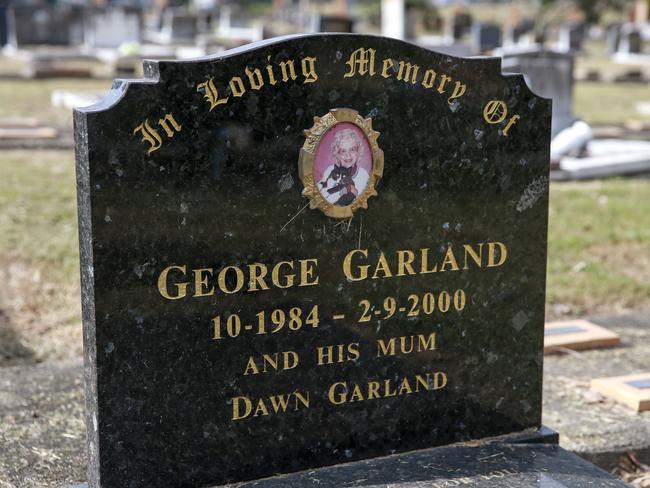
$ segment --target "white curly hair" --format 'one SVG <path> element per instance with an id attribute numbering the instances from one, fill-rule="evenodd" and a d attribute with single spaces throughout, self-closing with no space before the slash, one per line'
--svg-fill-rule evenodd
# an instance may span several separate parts
<path id="1" fill-rule="evenodd" d="M 347 128 L 339 131 L 335 133 L 334 140 L 332 144 L 331 149 L 332 155 L 336 158 L 338 152 L 341 144 L 344 140 L 348 139 L 352 139 L 355 143 L 357 147 L 359 158 L 363 157 L 364 150 L 364 146 L 359 136 L 355 130 L 351 128 Z"/>

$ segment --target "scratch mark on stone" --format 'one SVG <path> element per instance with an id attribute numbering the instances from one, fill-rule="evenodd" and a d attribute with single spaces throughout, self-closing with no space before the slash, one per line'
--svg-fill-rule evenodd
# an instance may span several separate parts
<path id="1" fill-rule="evenodd" d="M 363 216 L 361 216 L 360 223 L 359 233 L 358 244 L 358 248 L 356 249 L 360 249 L 361 247 L 361 237 L 363 220 Z"/>
<path id="2" fill-rule="evenodd" d="M 292 217 L 286 222 L 280 230 L 281 233 L 295 218 L 297 218 L 309 205 L 309 203 L 308 203 L 303 207 Z"/>

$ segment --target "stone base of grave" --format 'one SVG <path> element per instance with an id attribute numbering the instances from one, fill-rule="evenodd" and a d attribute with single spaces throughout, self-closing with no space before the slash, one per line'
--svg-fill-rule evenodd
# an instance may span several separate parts
<path id="1" fill-rule="evenodd" d="M 343 485 L 348 487 L 399 488 L 442 488 L 451 487 L 500 488 L 506 486 L 510 488 L 584 488 L 597 486 L 601 488 L 623 488 L 627 485 L 599 468 L 558 446 L 558 433 L 544 426 L 535 431 L 468 443 L 464 443 L 315 469 L 237 484 L 238 488 L 337 488 Z M 88 488 L 87 483 L 69 488 Z"/>
<path id="2" fill-rule="evenodd" d="M 238 488 L 337 488 L 341 486 L 351 487 L 396 488 L 435 488 L 458 487 L 489 488 L 585 488 L 589 487 L 610 488 L 624 488 L 628 485 L 575 455 L 553 444 L 537 443 L 506 444 L 497 442 L 487 444 L 469 445 L 465 444 L 430 449 L 403 454 L 322 468 L 237 484 Z M 70 488 L 86 488 L 88 485 L 78 485 Z"/>

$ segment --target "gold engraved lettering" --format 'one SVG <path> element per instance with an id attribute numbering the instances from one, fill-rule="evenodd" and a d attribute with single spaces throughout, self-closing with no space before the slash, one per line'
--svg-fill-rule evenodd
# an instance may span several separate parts
<path id="1" fill-rule="evenodd" d="M 424 74 L 423 81 L 422 79 L 422 84 L 426 89 L 430 89 L 433 88 L 436 77 L 436 72 L 432 69 L 427 69 Z"/>
<path id="2" fill-rule="evenodd" d="M 483 115 L 485 121 L 490 124 L 497 124 L 501 122 L 506 118 L 508 111 L 507 106 L 504 101 L 496 100 L 491 100 L 486 104 L 484 108 Z"/>
<path id="3" fill-rule="evenodd" d="M 158 121 L 159 125 L 163 128 L 167 136 L 171 139 L 174 135 L 174 131 L 172 129 L 172 127 L 175 131 L 180 132 L 182 127 L 178 124 L 171 113 L 169 113 L 163 118 Z"/>
<path id="4" fill-rule="evenodd" d="M 384 59 L 382 63 L 382 67 L 381 76 L 385 78 L 388 78 L 392 76 L 392 73 L 389 73 L 389 69 L 391 69 L 394 65 L 393 59 L 387 58 L 385 59 Z"/>
<path id="5" fill-rule="evenodd" d="M 256 68 L 252 70 L 248 67 L 246 67 L 245 72 L 249 80 L 250 85 L 253 90 L 257 90 L 261 89 L 264 85 L 264 81 L 260 70 Z"/>
<path id="6" fill-rule="evenodd" d="M 219 99 L 218 91 L 214 83 L 213 78 L 211 78 L 205 82 L 201 83 L 197 85 L 197 91 L 204 93 L 204 97 L 210 105 L 210 112 L 219 105 L 228 103 L 229 97 Z"/>
<path id="7" fill-rule="evenodd" d="M 414 252 L 410 250 L 401 250 L 397 251 L 398 259 L 398 271 L 396 275 L 397 276 L 413 275 L 416 274 L 412 266 L 415 256 Z"/>
<path id="8" fill-rule="evenodd" d="M 431 391 L 444 388 L 447 384 L 447 375 L 443 372 L 436 372 L 423 375 L 417 375 L 413 378 L 409 378 L 405 377 L 400 380 L 392 379 L 386 379 L 378 381 L 371 381 L 365 384 L 356 384 L 343 381 L 332 383 L 328 389 L 328 399 L 332 404 L 337 405 L 354 402 L 407 395 L 424 391 Z"/>
<path id="9" fill-rule="evenodd" d="M 386 257 L 382 251 L 378 260 L 372 279 L 376 279 L 379 278 L 379 273 L 383 273 L 383 278 L 393 277 Z"/>
<path id="10" fill-rule="evenodd" d="M 428 269 L 428 265 L 429 249 L 424 247 L 421 251 L 421 267 L 420 274 L 428 274 L 437 272 L 437 264 L 434 264 L 432 269 Z"/>
<path id="11" fill-rule="evenodd" d="M 343 270 L 345 275 L 348 280 L 353 281 L 360 281 L 368 278 L 368 271 L 369 265 L 359 265 L 355 267 L 354 276 L 351 268 L 352 264 L 352 258 L 356 253 L 360 253 L 362 255 L 366 258 L 368 257 L 368 253 L 367 249 L 357 249 L 349 252 L 345 257 L 343 263 Z"/>
<path id="12" fill-rule="evenodd" d="M 409 62 L 399 61 L 399 68 L 397 76 L 397 79 L 406 82 L 410 82 L 414 85 L 417 81 L 417 74 L 419 69 L 419 65 L 413 65 Z"/>
<path id="13" fill-rule="evenodd" d="M 147 119 L 133 130 L 134 135 L 140 130 L 142 137 L 142 141 L 148 143 L 150 146 L 147 152 L 148 155 L 159 149 L 163 145 L 163 140 L 159 133 L 154 129 L 152 128 Z M 174 130 L 179 133 L 182 127 L 178 124 L 170 112 L 158 121 L 159 126 L 165 131 L 166 135 L 170 138 L 174 136 Z"/>
<path id="14" fill-rule="evenodd" d="M 488 262 L 487 267 L 494 267 L 501 266 L 506 261 L 507 257 L 507 248 L 504 243 L 498 242 L 489 242 L 488 245 Z M 495 258 L 496 254 L 496 250 L 497 246 L 499 250 L 498 253 L 498 263 Z"/>
<path id="15" fill-rule="evenodd" d="M 447 100 L 449 104 L 453 103 L 452 101 L 457 98 L 461 97 L 465 93 L 466 89 L 466 85 L 461 83 L 457 81 L 456 80 L 454 88 L 451 95 Z"/>
<path id="16" fill-rule="evenodd" d="M 239 267 L 235 266 L 226 266 L 219 272 L 218 277 L 218 283 L 220 290 L 227 294 L 233 294 L 239 292 L 243 288 L 245 280 L 243 271 Z M 235 285 L 233 289 L 229 289 L 227 281 L 227 276 L 229 271 L 233 270 L 235 274 Z"/>
<path id="17" fill-rule="evenodd" d="M 241 97 L 246 91 L 242 79 L 236 76 L 231 78 L 229 85 L 232 94 L 236 97 Z"/>
<path id="18" fill-rule="evenodd" d="M 510 119 L 506 125 L 502 132 L 503 135 L 507 137 L 508 135 L 509 130 L 513 124 L 514 125 L 520 118 L 520 115 L 515 115 L 510 118 Z"/>
<path id="19" fill-rule="evenodd" d="M 278 263 L 273 267 L 272 272 L 272 281 L 275 286 L 279 288 L 288 288 L 294 285 L 295 274 L 289 274 L 285 275 L 286 280 L 284 284 L 280 282 L 280 270 L 282 266 L 287 266 L 292 272 L 294 268 L 293 262 L 287 261 L 283 261 Z"/>
<path id="20" fill-rule="evenodd" d="M 398 391 L 398 395 L 409 394 L 413 393 L 413 391 L 407 378 L 404 378 L 400 386 Z"/>
<path id="21" fill-rule="evenodd" d="M 444 74 L 442 74 L 440 78 L 440 82 L 438 87 L 437 89 L 438 93 L 443 94 L 445 91 L 445 85 L 447 81 L 452 81 L 451 77 Z"/>
<path id="22" fill-rule="evenodd" d="M 279 63 L 281 68 L 282 76 L 282 81 L 287 82 L 291 77 L 291 80 L 296 80 L 297 76 L 295 72 L 294 60 L 288 60 Z"/>
<path id="23" fill-rule="evenodd" d="M 303 83 L 312 83 L 318 80 L 318 77 L 315 71 L 315 67 L 316 57 L 304 57 L 301 62 L 302 73 L 305 79 Z"/>
<path id="24" fill-rule="evenodd" d="M 349 59 L 346 63 L 349 67 L 349 71 L 344 76 L 344 78 L 352 77 L 356 74 L 363 75 L 369 74 L 371 76 L 375 76 L 375 50 L 371 48 L 367 49 L 360 47 L 351 54 Z"/>
<path id="25" fill-rule="evenodd" d="M 404 354 L 418 353 L 428 351 L 434 351 L 436 348 L 436 333 L 433 332 L 427 335 L 421 334 L 408 336 L 394 337 L 387 339 L 377 339 L 377 352 L 376 357 L 393 356 L 397 354 L 406 355 Z"/>
<path id="26" fill-rule="evenodd" d="M 248 291 L 268 290 L 269 288 L 264 279 L 268 272 L 267 266 L 261 263 L 255 263 L 248 265 L 249 271 L 249 284 Z"/>
<path id="27" fill-rule="evenodd" d="M 161 272 L 158 281 L 158 290 L 163 297 L 170 300 L 174 300 L 184 298 L 186 295 L 187 287 L 189 282 L 174 283 L 177 291 L 174 295 L 170 295 L 168 291 L 168 281 L 170 270 L 178 270 L 182 272 L 184 277 L 186 273 L 186 266 L 169 266 Z"/>
<path id="28" fill-rule="evenodd" d="M 209 296 L 214 294 L 214 287 L 204 290 L 208 285 L 208 277 L 212 275 L 213 269 L 211 268 L 206 268 L 202 269 L 194 269 L 193 271 L 195 279 L 195 291 L 193 296 L 196 297 Z"/>
<path id="29" fill-rule="evenodd" d="M 162 145 L 162 139 L 156 130 L 151 127 L 147 119 L 145 121 L 134 129 L 133 134 L 134 136 L 140 130 L 142 137 L 142 141 L 151 144 L 146 154 L 150 154 L 155 151 L 159 149 Z"/>
<path id="30" fill-rule="evenodd" d="M 342 363 L 346 361 L 356 361 L 360 358 L 359 343 L 351 343 L 346 345 L 344 344 L 325 346 L 319 346 L 317 349 L 317 364 L 319 366 L 337 363 Z"/>
<path id="31" fill-rule="evenodd" d="M 314 286 L 318 284 L 319 280 L 318 276 L 315 275 L 317 263 L 317 259 L 307 259 L 303 260 L 299 260 L 300 266 L 300 281 L 298 285 L 299 287 L 308 286 Z"/>
<path id="32" fill-rule="evenodd" d="M 266 398 L 252 399 L 246 396 L 239 396 L 231 398 L 232 404 L 232 415 L 231 420 L 235 421 L 244 419 L 249 417 L 268 416 L 272 414 L 283 414 L 290 410 L 306 409 L 310 408 L 310 393 L 306 392 L 294 391 L 293 393 L 273 395 Z"/>
<path id="33" fill-rule="evenodd" d="M 380 386 L 380 382 L 372 381 L 368 383 L 368 399 L 379 399 L 380 397 L 379 390 Z"/>
<path id="34" fill-rule="evenodd" d="M 449 246 L 446 253 L 443 261 L 441 265 L 440 270 L 442 272 L 446 271 L 445 266 L 450 265 L 452 271 L 458 271 L 459 268 L 453 251 L 453 247 Z"/>
<path id="35" fill-rule="evenodd" d="M 266 373 L 270 371 L 282 371 L 294 369 L 299 363 L 299 355 L 294 351 L 285 351 L 281 353 L 263 354 L 261 358 L 261 369 L 258 365 L 258 361 L 254 356 L 250 356 L 249 358 L 243 375 Z"/>
<path id="36" fill-rule="evenodd" d="M 274 75 L 272 64 L 271 66 L 270 64 L 266 66 L 267 75 L 268 77 L 270 85 L 274 85 L 278 82 L 275 78 L 275 73 Z M 270 62 L 270 56 L 268 56 L 266 61 Z"/>
<path id="37" fill-rule="evenodd" d="M 483 243 L 478 243 L 478 253 L 473 249 L 471 245 L 467 244 L 463 245 L 464 251 L 465 251 L 464 256 L 464 264 L 463 269 L 469 269 L 468 260 L 468 255 L 478 267 L 482 267 L 482 253 Z"/>

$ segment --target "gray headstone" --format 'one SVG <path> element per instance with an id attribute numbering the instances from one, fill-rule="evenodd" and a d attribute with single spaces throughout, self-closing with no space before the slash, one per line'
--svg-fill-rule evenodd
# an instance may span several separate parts
<path id="1" fill-rule="evenodd" d="M 559 48 L 563 51 L 581 51 L 585 33 L 585 26 L 582 24 L 563 24 L 560 29 L 559 36 Z"/>
<path id="2" fill-rule="evenodd" d="M 553 136 L 574 122 L 575 118 L 572 112 L 573 90 L 573 74 L 574 58 L 573 54 L 550 51 L 531 50 L 529 51 L 503 54 L 503 61 L 502 65 L 504 72 L 523 73 L 526 77 L 528 84 L 534 92 L 541 96 L 553 99 L 553 109 L 552 132 Z"/>
<path id="3" fill-rule="evenodd" d="M 115 48 L 126 42 L 140 42 L 142 37 L 142 10 L 137 8 L 123 7 L 110 7 L 102 9 L 97 9 L 89 10 L 86 17 L 85 28 L 85 38 L 86 44 L 92 47 L 98 47 Z"/>
<path id="4" fill-rule="evenodd" d="M 198 31 L 198 18 L 195 14 L 189 13 L 185 8 L 170 8 L 164 12 L 162 20 L 162 34 L 164 39 L 169 42 L 180 41 L 193 41 Z"/>
<path id="5" fill-rule="evenodd" d="M 479 52 L 483 52 L 491 50 L 501 46 L 502 42 L 501 28 L 499 25 L 487 23 L 477 23 L 472 26 L 472 39 L 475 49 Z"/>
<path id="6" fill-rule="evenodd" d="M 628 24 L 621 27 L 620 36 L 620 40 L 617 52 L 623 54 L 640 54 L 643 50 L 643 43 L 641 34 L 637 27 L 630 24 Z"/>
<path id="7" fill-rule="evenodd" d="M 621 24 L 611 24 L 607 29 L 607 43 L 608 51 L 611 55 L 617 52 L 619 48 Z"/>

